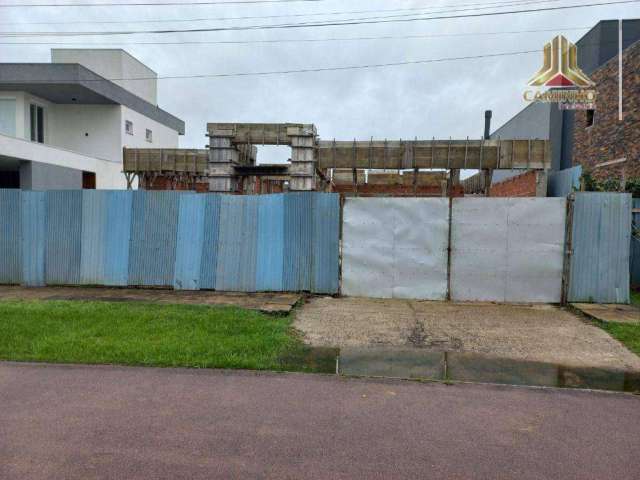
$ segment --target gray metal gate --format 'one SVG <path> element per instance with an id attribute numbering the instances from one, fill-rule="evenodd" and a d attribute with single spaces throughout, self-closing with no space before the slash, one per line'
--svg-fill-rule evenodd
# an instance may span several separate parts
<path id="1" fill-rule="evenodd" d="M 561 198 L 457 198 L 452 200 L 451 223 L 449 217 L 449 198 L 348 198 L 344 206 L 342 266 L 342 293 L 351 296 L 444 300 L 449 295 L 453 301 L 560 302 L 561 298 L 565 236 L 566 200 Z M 447 252 L 451 244 L 451 258 Z"/>
<path id="2" fill-rule="evenodd" d="M 544 198 L 533 197 L 529 198 L 453 198 L 452 216 L 451 299 L 458 301 L 534 302 L 560 302 L 561 298 L 565 236 L 566 202 L 565 198 Z"/>
<path id="3" fill-rule="evenodd" d="M 407 298 L 437 300 L 445 300 L 447 293 L 447 261 L 449 200 L 445 198 L 349 198 L 345 200 L 343 219 L 342 291 L 344 295 L 386 298 Z"/>

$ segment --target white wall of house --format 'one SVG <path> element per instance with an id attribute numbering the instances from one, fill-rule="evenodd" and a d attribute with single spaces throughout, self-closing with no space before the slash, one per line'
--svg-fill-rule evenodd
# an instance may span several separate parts
<path id="1" fill-rule="evenodd" d="M 10 131 L 1 133 L 24 140 L 27 144 L 18 149 L 18 153 L 26 149 L 30 142 L 30 105 L 35 104 L 44 107 L 45 129 L 44 144 L 72 153 L 80 154 L 75 156 L 68 155 L 71 163 L 61 160 L 59 153 L 52 149 L 33 148 L 30 156 L 34 161 L 87 171 L 96 172 L 96 188 L 126 188 L 126 182 L 122 173 L 122 147 L 153 148 L 177 148 L 179 144 L 179 133 L 122 105 L 83 105 L 55 104 L 25 92 L 3 92 L 0 96 L 0 107 L 10 108 L 15 106 L 15 114 L 3 113 L 0 109 L 0 123 L 4 117 L 13 117 L 15 122 L 14 135 Z M 133 136 L 125 132 L 125 124 L 127 120 L 133 123 Z M 147 141 L 146 132 L 148 128 L 152 133 L 152 142 Z M 3 149 L 2 154 L 9 156 Z"/>
<path id="2" fill-rule="evenodd" d="M 120 163 L 103 160 L 64 149 L 4 135 L 0 135 L 0 152 L 6 157 L 18 159 L 24 162 L 44 163 L 49 165 L 96 173 L 96 188 L 103 189 L 121 189 L 126 187 L 125 176 L 121 173 L 122 167 Z M 81 188 L 80 184 L 75 188 Z"/>
<path id="3" fill-rule="evenodd" d="M 132 148 L 177 148 L 179 144 L 179 136 L 178 132 L 141 114 L 122 105 L 122 134 L 123 132 L 122 146 Z M 133 122 L 133 136 L 125 132 L 125 123 L 127 120 Z M 148 142 L 146 139 L 146 129 L 152 130 L 152 141 Z"/>
<path id="4" fill-rule="evenodd" d="M 22 161 L 21 171 L 29 172 L 33 185 L 43 184 L 43 177 L 69 174 L 69 178 L 53 180 L 61 185 L 78 182 L 82 171 L 94 172 L 96 176 L 96 187 L 104 189 L 125 188 L 126 183 L 122 170 L 122 147 L 141 148 L 177 148 L 179 144 L 178 132 L 127 107 L 118 105 L 56 104 L 22 91 L 2 91 L 0 95 L 0 155 Z M 78 63 L 119 85 L 153 105 L 157 105 L 157 74 L 122 49 L 51 49 L 51 58 L 53 63 Z M 32 104 L 42 107 L 44 116 L 44 145 L 31 141 L 31 119 L 30 108 Z M 126 122 L 131 122 L 134 130 L 130 133 L 126 132 Z M 29 169 L 25 162 L 34 162 L 33 168 Z M 151 131 L 151 139 L 147 135 L 147 130 Z M 124 77 L 131 80 L 116 80 Z M 52 165 L 49 170 L 44 165 Z"/>
<path id="5" fill-rule="evenodd" d="M 121 127 L 122 109 L 121 105 L 66 105 L 57 104 L 50 107 L 48 132 L 51 133 L 45 143 L 120 164 L 122 160 L 122 137 L 121 133 L 124 127 Z"/>
<path id="6" fill-rule="evenodd" d="M 151 69 L 122 49 L 51 49 L 51 63 L 77 63 L 110 80 L 152 104 L 157 106 L 157 74 Z"/>

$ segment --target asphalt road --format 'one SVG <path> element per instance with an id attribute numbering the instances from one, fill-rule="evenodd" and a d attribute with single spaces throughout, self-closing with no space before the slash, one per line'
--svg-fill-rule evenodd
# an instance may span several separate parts
<path id="1" fill-rule="evenodd" d="M 411 382 L 350 379 L 315 375 L 80 366 L 59 366 L 0 363 L 0 479 L 111 479 L 316 478 L 321 479 L 344 478 L 551 479 L 638 479 L 638 453 L 640 449 L 640 398 L 627 394 L 478 385 L 423 384 Z"/>

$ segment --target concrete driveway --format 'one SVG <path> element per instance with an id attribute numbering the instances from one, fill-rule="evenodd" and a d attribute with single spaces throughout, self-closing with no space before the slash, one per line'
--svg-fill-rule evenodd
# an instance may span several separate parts
<path id="1" fill-rule="evenodd" d="M 90 366 L 58 366 L 0 363 L 0 479 L 207 479 L 252 478 L 383 479 L 391 478 L 470 479 L 475 478 L 526 479 L 637 479 L 637 454 L 640 449 L 640 397 L 622 394 L 475 385 L 427 384 L 397 381 L 346 379 L 333 376 Z"/>
<path id="2" fill-rule="evenodd" d="M 296 313 L 295 327 L 304 333 L 306 341 L 315 346 L 358 347 L 414 347 L 422 350 L 468 352 L 516 359 L 585 367 L 597 367 L 640 370 L 640 358 L 604 331 L 571 312 L 553 305 L 512 305 L 481 303 L 456 303 L 383 299 L 314 297 L 308 300 Z"/>

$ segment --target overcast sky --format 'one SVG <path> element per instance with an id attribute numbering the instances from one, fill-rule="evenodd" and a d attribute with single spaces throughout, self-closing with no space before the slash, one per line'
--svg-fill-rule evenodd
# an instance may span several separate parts
<path id="1" fill-rule="evenodd" d="M 493 109 L 493 127 L 498 127 L 523 107 L 522 93 L 530 76 L 541 67 L 541 53 L 521 55 L 369 69 L 234 78 L 171 79 L 159 80 L 158 105 L 186 121 L 186 133 L 180 140 L 180 147 L 202 148 L 206 144 L 205 129 L 207 121 L 238 122 L 314 122 L 322 139 L 415 138 L 481 138 L 485 109 Z M 104 47 L 121 47 L 163 76 L 269 71 L 389 63 L 542 49 L 543 44 L 559 32 L 575 41 L 601 19 L 640 17 L 640 3 L 578 9 L 473 18 L 327 27 L 221 32 L 58 38 L 44 37 L 35 41 L 99 43 Z M 323 0 L 312 2 L 237 5 L 61 8 L 0 8 L 0 31 L 44 31 L 184 29 L 189 28 L 292 23 L 407 14 L 447 11 L 453 15 L 583 4 L 609 0 L 552 0 L 545 2 L 512 0 L 509 6 L 494 7 L 509 0 L 392 1 L 388 0 Z M 428 38 L 317 42 L 172 45 L 133 45 L 129 42 L 306 39 L 409 35 L 436 35 Z M 152 23 L 135 23 L 142 20 L 211 18 L 339 12 L 343 11 L 425 8 L 414 12 L 349 13 L 342 15 Z M 49 45 L 10 46 L 0 45 L 0 62 L 49 62 Z M 24 22 L 129 21 L 133 23 L 45 25 L 41 24 L 15 25 Z M 480 35 L 484 33 L 522 31 L 553 30 L 538 32 Z M 0 3 L 29 3 L 24 0 L 0 0 Z M 469 4 L 483 9 L 471 11 Z M 0 39 L 3 43 L 18 39 Z"/>

